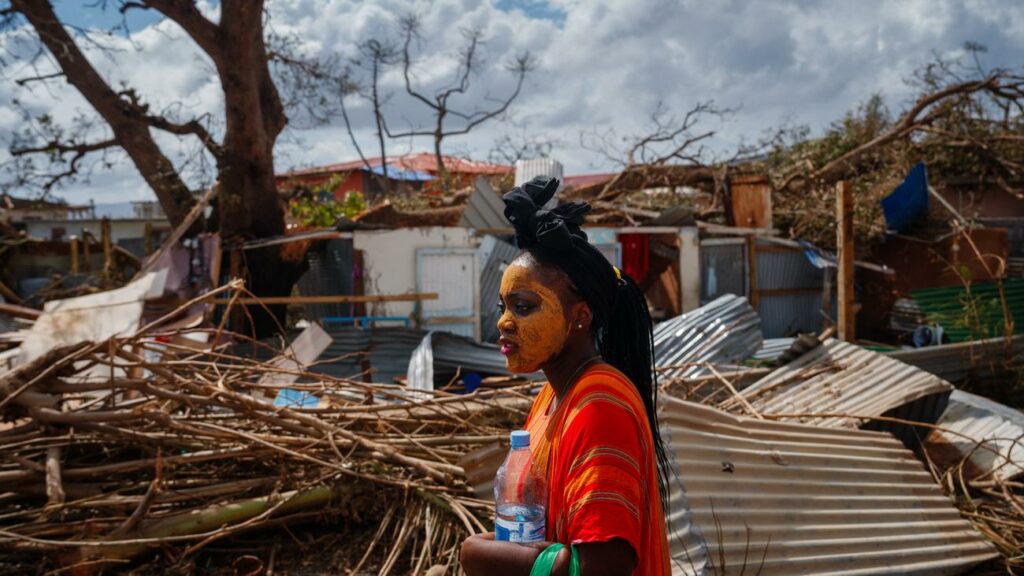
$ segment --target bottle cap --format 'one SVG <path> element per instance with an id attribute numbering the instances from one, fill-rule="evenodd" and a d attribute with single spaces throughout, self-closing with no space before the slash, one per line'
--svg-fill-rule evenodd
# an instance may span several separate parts
<path id="1" fill-rule="evenodd" d="M 526 448 L 530 446 L 530 433 L 526 430 L 516 430 L 510 433 L 510 441 L 512 449 L 522 448 Z"/>

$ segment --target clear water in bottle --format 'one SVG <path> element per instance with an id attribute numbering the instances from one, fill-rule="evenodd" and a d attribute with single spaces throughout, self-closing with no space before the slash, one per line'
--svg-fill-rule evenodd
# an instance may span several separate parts
<path id="1" fill-rule="evenodd" d="M 495 479 L 496 522 L 495 531 L 495 539 L 523 543 L 543 541 L 546 536 L 546 483 L 544 477 L 533 465 L 529 447 L 529 433 L 524 430 L 518 430 L 511 433 L 511 448 Z"/>

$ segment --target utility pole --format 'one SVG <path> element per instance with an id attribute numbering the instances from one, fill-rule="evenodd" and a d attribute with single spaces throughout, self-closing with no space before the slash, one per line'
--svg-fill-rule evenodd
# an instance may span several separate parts
<path id="1" fill-rule="evenodd" d="M 837 279 L 838 289 L 838 335 L 841 340 L 852 342 L 855 338 L 854 275 L 854 259 L 853 208 L 852 187 L 848 181 L 840 181 L 837 185 L 836 190 L 838 269 Z"/>

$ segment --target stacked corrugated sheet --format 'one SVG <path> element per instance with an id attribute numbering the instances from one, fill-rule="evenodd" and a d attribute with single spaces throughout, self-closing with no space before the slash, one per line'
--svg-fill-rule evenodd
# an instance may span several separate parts
<path id="1" fill-rule="evenodd" d="M 825 427 L 858 427 L 869 417 L 889 415 L 917 422 L 935 422 L 943 409 L 952 385 L 936 376 L 878 353 L 834 339 L 829 339 L 824 344 L 813 349 L 743 390 L 740 394 L 753 409 L 763 415 L 783 415 L 782 420 L 809 423 Z M 730 398 L 720 406 L 736 413 L 749 411 L 737 398 Z M 909 444 L 913 444 L 915 431 L 881 425 L 899 435 Z"/>
<path id="2" fill-rule="evenodd" d="M 709 372 L 699 363 L 724 364 L 736 363 L 752 356 L 761 346 L 762 340 L 760 319 L 742 296 L 726 294 L 697 309 L 656 325 L 654 329 L 655 360 L 664 378 L 689 378 Z"/>
<path id="3" fill-rule="evenodd" d="M 963 476 L 968 479 L 981 478 L 989 479 L 993 476 L 998 479 L 1007 480 L 1019 476 L 1024 470 L 1024 416 L 1022 412 L 977 395 L 956 390 L 951 394 L 947 408 L 937 423 L 937 427 L 924 441 L 930 459 L 942 468 L 957 466 L 966 458 Z"/>
<path id="4" fill-rule="evenodd" d="M 814 574 L 957 574 L 998 554 L 963 518 L 911 452 L 886 433 L 816 427 L 738 417 L 701 405 L 670 398 L 663 400 L 660 410 L 662 432 L 674 463 L 669 522 L 674 575 L 742 574 L 781 575 Z"/>

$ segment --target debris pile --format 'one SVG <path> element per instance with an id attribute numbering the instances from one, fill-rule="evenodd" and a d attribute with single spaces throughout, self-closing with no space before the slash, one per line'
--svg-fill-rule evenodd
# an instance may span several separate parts
<path id="1" fill-rule="evenodd" d="M 525 417 L 528 400 L 521 387 L 461 396 L 434 393 L 429 400 L 411 400 L 400 388 L 311 373 L 293 362 L 262 362 L 229 353 L 227 347 L 197 347 L 188 337 L 208 330 L 176 331 L 170 339 L 155 328 L 128 336 L 55 348 L 9 373 L 0 384 L 0 412 L 7 423 L 0 432 L 0 498 L 4 503 L 0 532 L 4 571 L 34 571 L 41 560 L 48 568 L 71 567 L 88 572 L 125 563 L 161 548 L 181 560 L 230 535 L 328 518 L 371 524 L 378 534 L 360 557 L 349 558 L 346 567 L 354 572 L 371 563 L 382 573 L 421 573 L 434 565 L 451 566 L 458 546 L 467 534 L 482 530 L 491 506 L 469 497 L 457 458 L 474 446 L 496 442 Z M 316 395 L 321 401 L 307 408 L 275 406 L 273 399 L 285 386 Z"/>

